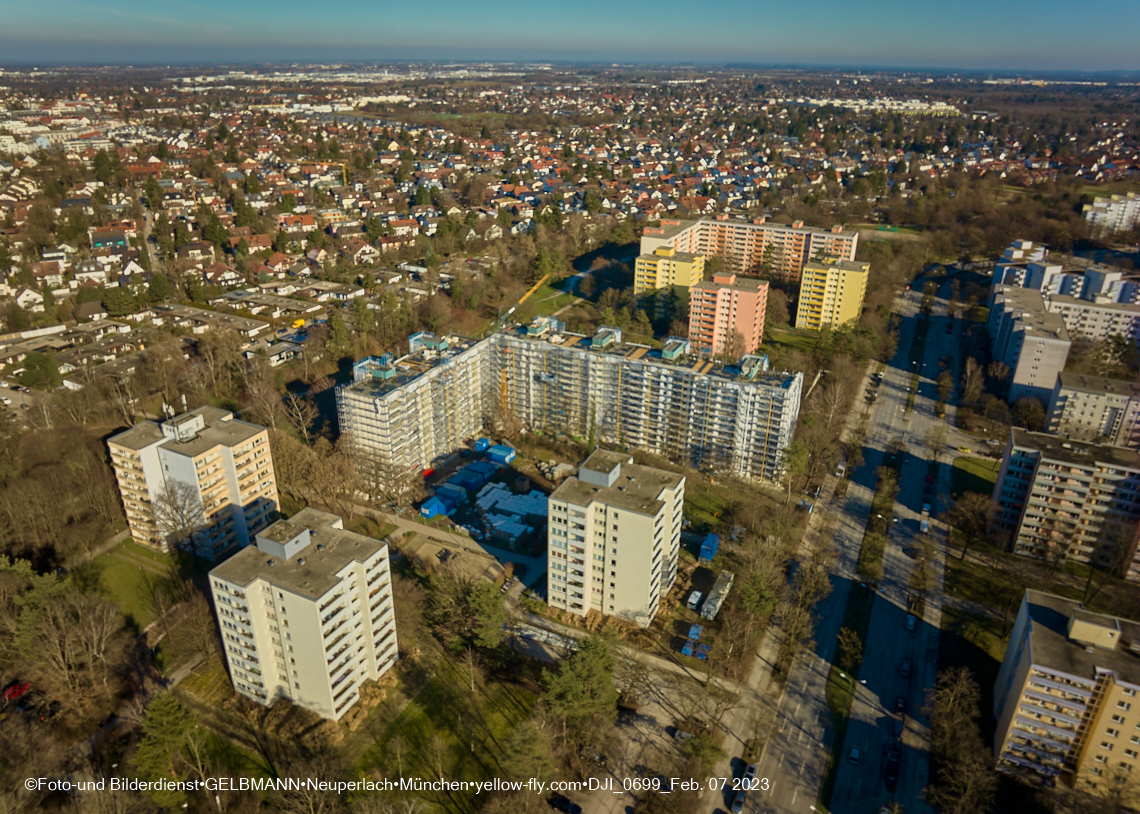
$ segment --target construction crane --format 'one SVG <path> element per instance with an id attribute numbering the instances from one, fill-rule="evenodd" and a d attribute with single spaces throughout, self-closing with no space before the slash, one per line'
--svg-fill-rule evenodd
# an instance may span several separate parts
<path id="1" fill-rule="evenodd" d="M 506 313 L 501 313 L 495 328 L 496 331 L 500 330 L 507 318 L 542 286 L 550 279 L 551 275 L 547 274 L 542 277 L 538 282 L 525 293 L 520 298 Z"/>
<path id="2" fill-rule="evenodd" d="M 342 182 L 345 187 L 347 187 L 347 165 L 345 162 L 333 161 L 303 161 L 298 164 L 302 167 L 306 166 L 327 167 L 335 165 L 339 165 L 342 170 Z"/>

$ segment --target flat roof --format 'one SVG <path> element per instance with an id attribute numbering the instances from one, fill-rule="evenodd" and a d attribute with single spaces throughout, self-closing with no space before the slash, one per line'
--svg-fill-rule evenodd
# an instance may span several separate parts
<path id="1" fill-rule="evenodd" d="M 1013 428 L 1010 433 L 1015 446 L 1039 451 L 1045 459 L 1066 464 L 1088 467 L 1097 464 L 1140 470 L 1140 454 L 1128 448 L 1067 440 L 1061 437 L 1044 433 L 1032 432 L 1019 428 Z"/>
<path id="2" fill-rule="evenodd" d="M 298 531 L 303 528 L 310 529 L 311 543 L 288 560 L 268 554 L 252 545 L 241 550 L 223 563 L 211 570 L 210 575 L 234 584 L 246 586 L 260 578 L 275 586 L 312 599 L 320 599 L 341 581 L 337 574 L 353 562 L 365 562 L 388 546 L 385 542 L 353 532 L 331 527 L 340 517 L 308 507 L 288 519 L 287 524 Z"/>
<path id="3" fill-rule="evenodd" d="M 607 473 L 612 471 L 614 467 L 619 465 L 624 466 L 629 462 L 631 456 L 619 452 L 601 449 L 596 449 L 580 466 L 581 468 Z"/>
<path id="4" fill-rule="evenodd" d="M 626 463 L 627 455 L 620 462 L 621 472 L 611 487 L 599 487 L 582 481 L 575 477 L 568 478 L 551 494 L 550 499 L 563 501 L 584 507 L 595 501 L 604 502 L 613 506 L 651 516 L 655 515 L 665 504 L 657 498 L 665 488 L 676 489 L 684 479 L 682 475 L 646 466 Z"/>
<path id="5" fill-rule="evenodd" d="M 232 413 L 212 406 L 204 406 L 167 420 L 178 425 L 200 414 L 205 419 L 205 427 L 192 438 L 182 441 L 165 437 L 159 422 L 146 421 L 110 438 L 108 442 L 137 451 L 160 441 L 163 449 L 191 457 L 195 457 L 217 446 L 235 447 L 265 431 L 265 428 L 232 418 Z"/>
<path id="6" fill-rule="evenodd" d="M 1140 641 L 1140 625 L 1130 620 L 1090 613 L 1077 601 L 1034 590 L 1026 590 L 1028 611 L 1031 622 L 1030 641 L 1033 663 L 1042 667 L 1095 681 L 1097 669 L 1113 671 L 1119 679 L 1132 684 L 1140 684 L 1140 655 L 1119 646 L 1112 648 L 1093 647 L 1090 653 L 1086 648 L 1086 644 L 1068 639 L 1069 619 L 1076 610 L 1079 620 L 1111 628 L 1110 620 L 1119 624 L 1123 639 L 1132 642 Z"/>
<path id="7" fill-rule="evenodd" d="M 1078 390 L 1093 393 L 1116 395 L 1134 398 L 1140 398 L 1140 383 L 1124 380 L 1119 380 L 1102 377 L 1065 372 L 1060 372 L 1059 377 L 1061 387 L 1065 389 Z"/>

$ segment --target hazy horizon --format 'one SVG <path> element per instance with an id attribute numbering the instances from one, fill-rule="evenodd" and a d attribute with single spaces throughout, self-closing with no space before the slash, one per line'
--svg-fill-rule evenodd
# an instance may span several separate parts
<path id="1" fill-rule="evenodd" d="M 986 3 L 970 0 L 952 9 L 920 12 L 900 0 L 884 0 L 871 6 L 824 0 L 807 16 L 794 7 L 722 0 L 701 6 L 702 19 L 694 19 L 694 7 L 674 0 L 616 5 L 596 0 L 528 7 L 471 6 L 448 0 L 433 4 L 429 11 L 407 3 L 385 9 L 355 1 L 320 10 L 293 0 L 250 0 L 244 3 L 119 0 L 49 0 L 35 5 L 6 4 L 0 42 L 0 62 L 11 65 L 194 65 L 348 61 L 460 61 L 723 65 L 733 63 L 761 66 L 950 71 L 1128 72 L 1140 70 L 1140 15 L 1125 0 L 1104 0 L 1096 10 L 1098 19 L 1113 20 L 1111 27 L 1088 28 L 1073 36 L 1073 5 L 1048 0 L 1032 5 L 1014 0 Z"/>

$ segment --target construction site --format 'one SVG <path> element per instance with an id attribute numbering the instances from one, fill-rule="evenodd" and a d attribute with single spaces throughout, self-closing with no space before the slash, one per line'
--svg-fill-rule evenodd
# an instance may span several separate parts
<path id="1" fill-rule="evenodd" d="M 341 433 L 351 433 L 357 447 L 381 461 L 388 477 L 406 477 L 427 467 L 436 457 L 453 452 L 467 439 L 516 421 L 521 428 L 564 434 L 620 447 L 638 448 L 692 466 L 749 480 L 778 481 L 782 452 L 791 441 L 799 411 L 803 373 L 771 373 L 766 356 L 752 354 L 726 366 L 693 354 L 687 339 L 669 338 L 662 349 L 623 343 L 620 328 L 603 326 L 591 337 L 564 331 L 564 325 L 551 317 L 539 317 L 527 327 L 506 329 L 481 340 L 419 333 L 410 337 L 407 356 L 368 357 L 353 365 L 353 382 L 339 387 L 336 394 Z"/>

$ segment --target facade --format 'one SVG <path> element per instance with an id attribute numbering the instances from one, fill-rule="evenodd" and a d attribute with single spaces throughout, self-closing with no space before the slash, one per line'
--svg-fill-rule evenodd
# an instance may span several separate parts
<path id="1" fill-rule="evenodd" d="M 1068 442 L 1055 436 L 1013 428 L 1006 446 L 993 495 L 996 506 L 995 527 L 1010 534 L 1013 553 L 1033 558 L 1088 563 L 1110 569 L 1129 581 L 1140 582 L 1140 565 L 1136 550 L 1136 527 L 1140 519 L 1140 453 L 1120 447 Z"/>
<path id="2" fill-rule="evenodd" d="M 722 271 L 748 276 L 759 276 L 798 283 L 805 261 L 830 257 L 854 261 L 859 233 L 846 231 L 839 225 L 828 231 L 806 227 L 799 220 L 790 225 L 768 223 L 765 219 L 745 220 L 729 220 L 726 214 L 713 219 L 708 218 L 692 221 L 663 219 L 659 227 L 645 227 L 641 241 L 641 256 L 653 254 L 658 248 L 669 247 L 685 253 L 720 258 Z"/>
<path id="3" fill-rule="evenodd" d="M 628 454 L 597 450 L 580 466 L 578 477 L 567 478 L 550 497 L 548 504 L 548 599 L 551 606 L 585 617 L 590 609 L 647 627 L 653 620 L 662 598 L 672 587 L 677 573 L 685 482 L 684 476 L 655 468 L 636 465 Z"/>
<path id="4" fill-rule="evenodd" d="M 718 273 L 713 275 L 712 280 L 699 282 L 690 289 L 689 338 L 691 345 L 697 352 L 710 355 L 732 353 L 736 356 L 755 353 L 762 341 L 769 283 L 755 278 L 741 278 L 731 273 Z"/>
<path id="5" fill-rule="evenodd" d="M 140 543 L 166 552 L 174 539 L 190 532 L 189 544 L 196 554 L 213 560 L 249 544 L 251 536 L 270 522 L 277 507 L 278 494 L 266 428 L 235 419 L 229 411 L 205 406 L 158 423 L 148 420 L 110 438 L 108 444 L 132 538 Z"/>
<path id="6" fill-rule="evenodd" d="M 1092 341 L 1120 336 L 1135 344 L 1140 344 L 1140 305 L 1112 302 L 1095 302 L 1062 295 L 1056 295 L 1045 298 L 1045 309 L 1061 317 L 1070 334 L 1074 336 L 1080 335 Z"/>
<path id="7" fill-rule="evenodd" d="M 565 333 L 561 324 L 550 318 L 539 318 L 528 328 L 497 333 L 483 340 L 431 337 L 431 348 L 413 342 L 408 356 L 363 359 L 354 366 L 354 382 L 336 389 L 341 432 L 351 433 L 357 449 L 385 479 L 409 477 L 488 427 L 511 421 L 543 432 L 559 432 L 604 443 L 635 447 L 698 467 L 711 467 L 745 479 L 774 480 L 779 476 L 782 451 L 792 440 L 803 385 L 803 373 L 769 373 L 766 357 L 749 355 L 732 365 L 719 365 L 691 353 L 688 340 L 671 338 L 662 350 L 621 343 L 621 329 L 604 327 L 593 337 Z"/>
<path id="8" fill-rule="evenodd" d="M 1039 290 L 1048 302 L 1049 297 L 1064 297 L 1100 304 L 1118 303 L 1136 305 L 1140 300 L 1140 283 L 1135 274 L 1116 267 L 1090 263 L 1080 258 L 1050 254 L 1046 248 L 1031 241 L 1019 240 L 1009 245 L 995 265 L 991 289 L 1001 285 Z"/>
<path id="9" fill-rule="evenodd" d="M 329 719 L 339 720 L 359 698 L 362 682 L 377 679 L 397 661 L 398 649 L 387 543 L 343 529 L 342 518 L 307 507 L 288 520 L 279 520 L 256 535 L 256 547 L 247 547 L 210 572 L 210 583 L 234 691 L 268 707 L 280 697 Z"/>
<path id="10" fill-rule="evenodd" d="M 677 251 L 674 247 L 659 247 L 653 253 L 637 256 L 635 263 L 634 292 L 640 294 L 673 286 L 691 287 L 703 280 L 705 261 L 703 256 Z"/>
<path id="11" fill-rule="evenodd" d="M 861 315 L 869 274 L 869 263 L 849 260 L 828 259 L 808 261 L 803 267 L 795 327 L 819 330 L 828 325 L 837 327 L 847 323 L 857 321 Z"/>
<path id="12" fill-rule="evenodd" d="M 1071 440 L 1089 441 L 1127 447 L 1140 452 L 1140 383 L 1060 372 L 1049 402 L 1046 426 L 1050 433 L 1063 436 Z"/>
<path id="13" fill-rule="evenodd" d="M 1004 362 L 1009 368 L 1011 382 L 1009 400 L 1012 404 L 1022 397 L 1035 397 L 1046 403 L 1058 375 L 1064 369 L 1071 345 L 1069 333 L 1061 316 L 1047 312 L 1040 292 L 1034 289 L 998 286 L 992 291 L 987 328 L 991 340 L 993 358 Z"/>
<path id="14" fill-rule="evenodd" d="M 1140 195 L 1134 192 L 1130 192 L 1125 195 L 1114 194 L 1109 197 L 1098 197 L 1093 203 L 1085 205 L 1083 209 L 1084 217 L 1089 224 L 1091 232 L 1098 235 L 1109 235 L 1114 233 L 1130 231 L 1140 223 Z"/>
<path id="15" fill-rule="evenodd" d="M 1140 773 L 1140 698 L 1140 625 L 1131 620 L 1090 612 L 1080 602 L 1032 590 L 1026 590 L 994 688 L 994 716 L 996 723 L 994 749 L 997 770 L 1048 787 L 1060 783 L 1094 794 L 1102 794 L 1111 786 L 1131 787 L 1129 796 L 1135 793 Z"/>

